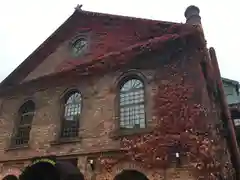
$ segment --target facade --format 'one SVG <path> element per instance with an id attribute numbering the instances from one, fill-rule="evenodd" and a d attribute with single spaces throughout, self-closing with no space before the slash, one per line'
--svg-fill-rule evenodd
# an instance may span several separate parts
<path id="1" fill-rule="evenodd" d="M 224 89 L 227 100 L 231 114 L 231 116 L 235 126 L 235 128 L 238 144 L 240 144 L 240 108 L 239 110 L 240 104 L 239 86 L 239 82 L 232 80 L 224 78 L 222 78 Z"/>
<path id="2" fill-rule="evenodd" d="M 71 168 L 57 166 L 63 173 L 69 169 L 77 168 L 83 176 L 76 179 L 103 180 L 140 179 L 144 180 L 207 179 L 237 179 L 239 175 L 239 154 L 232 122 L 228 112 L 227 104 L 224 98 L 223 89 L 214 48 L 207 49 L 200 20 L 199 9 L 191 5 L 185 12 L 186 24 L 156 21 L 83 11 L 79 6 L 70 18 L 39 47 L 13 72 L 0 85 L 0 105 L 1 132 L 0 154 L 1 178 L 8 180 L 15 178 L 22 180 L 38 179 L 42 176 L 51 176 L 41 178 L 59 179 L 52 165 L 59 164 L 72 164 Z M 63 179 L 71 179 L 65 175 Z"/>
<path id="3" fill-rule="evenodd" d="M 239 89 L 239 82 L 225 78 L 222 78 L 223 85 L 225 94 L 227 99 L 227 103 L 230 105 L 232 104 L 236 104 L 240 102 Z"/>

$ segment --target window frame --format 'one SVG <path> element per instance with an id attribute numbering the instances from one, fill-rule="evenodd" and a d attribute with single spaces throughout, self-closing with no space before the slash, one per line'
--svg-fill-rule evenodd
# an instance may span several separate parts
<path id="1" fill-rule="evenodd" d="M 91 40 L 90 42 L 91 38 L 90 39 L 91 35 L 91 32 L 88 30 L 84 31 L 78 33 L 73 37 L 72 38 L 68 43 L 68 49 L 69 53 L 72 58 L 73 59 L 75 60 L 81 58 L 89 53 L 89 51 L 91 44 Z M 80 39 L 84 39 L 86 42 L 86 46 L 79 55 L 78 53 L 77 55 L 73 53 L 73 47 L 76 42 L 80 40 Z"/>
<path id="2" fill-rule="evenodd" d="M 72 139 L 76 139 L 79 138 L 80 121 L 82 113 L 83 105 L 83 97 L 81 91 L 80 91 L 77 89 L 71 89 L 64 93 L 61 99 L 61 122 L 59 135 L 59 139 L 65 141 L 65 140 L 67 141 Z M 65 110 L 67 100 L 73 95 L 76 93 L 79 93 L 81 97 L 80 108 L 80 114 L 76 116 L 77 118 L 77 120 L 72 121 L 77 123 L 73 126 L 77 127 L 76 130 L 77 128 L 76 136 L 65 136 L 63 135 L 65 127 L 66 128 L 73 128 L 71 127 L 73 123 L 71 123 L 71 121 L 66 120 L 65 117 Z M 70 124 L 71 125 L 66 125 L 66 124 Z M 65 123 L 68 122 L 70 123 Z"/>
<path id="3" fill-rule="evenodd" d="M 120 82 L 118 86 L 118 95 L 117 93 L 118 99 L 118 116 L 119 118 L 118 123 L 119 129 L 125 131 L 135 129 L 145 129 L 147 125 L 146 120 L 147 119 L 146 112 L 146 105 L 145 101 L 146 101 L 145 85 L 142 79 L 136 76 L 129 76 L 127 77 L 126 77 L 120 81 Z M 142 84 L 143 87 L 140 89 L 143 90 L 143 102 L 138 103 L 134 103 L 130 105 L 129 104 L 130 108 L 132 105 L 132 107 L 140 105 L 144 105 L 144 119 L 145 127 L 143 128 L 139 127 L 127 128 L 121 127 L 121 108 L 123 108 L 129 105 L 123 106 L 122 107 L 120 103 L 121 97 L 119 96 L 123 93 L 121 91 L 124 85 L 130 81 L 132 80 L 139 80 Z"/>
<path id="4" fill-rule="evenodd" d="M 87 38 L 83 36 L 80 36 L 74 40 L 71 44 L 70 48 L 71 52 L 71 55 L 75 58 L 80 57 L 87 51 L 88 47 L 88 38 Z M 81 50 L 78 46 L 80 45 L 79 44 L 80 41 L 84 41 L 85 43 L 85 44 L 82 48 L 81 46 Z"/>
<path id="5" fill-rule="evenodd" d="M 114 114 L 115 124 L 114 132 L 111 133 L 111 138 L 116 139 L 117 139 L 122 136 L 126 136 L 135 134 L 139 134 L 144 133 L 151 132 L 151 130 L 149 127 L 149 120 L 148 120 L 151 116 L 151 111 L 150 107 L 151 105 L 151 101 L 147 98 L 151 97 L 148 94 L 149 89 L 148 84 L 150 83 L 150 79 L 147 79 L 143 73 L 137 70 L 133 69 L 132 69 L 125 72 L 123 72 L 115 81 L 115 110 Z M 120 89 L 121 85 L 125 83 L 128 79 L 129 80 L 133 78 L 138 79 L 143 83 L 144 87 L 144 98 L 145 118 L 145 128 L 137 128 L 121 129 L 120 126 L 120 95 L 119 97 Z"/>
<path id="6" fill-rule="evenodd" d="M 34 101 L 30 99 L 31 100 L 27 100 L 23 103 L 22 104 L 18 110 L 17 115 L 17 121 L 15 127 L 14 133 L 11 139 L 11 146 L 14 147 L 24 147 L 29 145 L 30 137 L 31 139 L 30 135 L 32 127 L 32 122 L 33 122 L 36 111 L 36 105 Z M 21 124 L 21 121 L 24 113 L 26 115 L 30 114 L 31 116 L 31 121 L 29 123 L 25 123 Z M 18 135 L 23 128 L 25 134 L 27 130 L 28 136 L 26 140 L 25 137 L 18 136 Z M 33 104 L 29 104 L 30 107 L 31 105 L 29 112 L 25 113 L 23 111 L 24 106 L 28 106 L 28 102 Z M 26 141 L 28 141 L 25 143 L 16 143 L 17 140 Z"/>

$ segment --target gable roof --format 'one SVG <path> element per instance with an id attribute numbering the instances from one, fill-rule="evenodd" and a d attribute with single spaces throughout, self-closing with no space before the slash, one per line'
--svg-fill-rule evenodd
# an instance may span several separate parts
<path id="1" fill-rule="evenodd" d="M 76 9 L 72 15 L 50 36 L 31 54 L 6 78 L 1 82 L 0 87 L 12 86 L 18 84 L 22 80 L 41 63 L 45 60 L 45 58 L 55 51 L 58 46 L 65 41 L 73 36 L 73 34 L 80 30 L 84 30 L 84 27 L 79 27 L 79 21 L 84 22 L 86 17 L 95 18 L 105 19 L 105 20 L 110 22 L 115 20 L 123 22 L 134 22 L 132 26 L 129 27 L 129 30 L 136 31 L 135 38 L 137 40 L 125 44 L 124 47 L 128 46 L 133 45 L 139 41 L 144 41 L 153 37 L 159 36 L 167 28 L 171 25 L 177 23 L 159 21 L 132 17 L 99 13 L 80 10 Z M 75 67 L 73 66 L 77 66 L 80 64 L 73 64 L 70 69 Z M 65 69 L 60 67 L 60 70 Z M 130 38 L 129 36 L 125 38 Z"/>
<path id="2" fill-rule="evenodd" d="M 0 95 L 8 94 L 16 91 L 21 92 L 32 89 L 44 88 L 48 88 L 51 86 L 61 85 L 61 84 L 80 77 L 95 75 L 100 76 L 108 72 L 114 72 L 119 69 L 125 66 L 131 62 L 136 60 L 138 56 L 153 54 L 158 53 L 163 55 L 166 53 L 171 53 L 171 56 L 178 55 L 186 50 L 190 50 L 192 52 L 201 52 L 206 50 L 206 42 L 200 26 L 187 25 L 178 25 L 172 26 L 168 29 L 167 33 L 159 37 L 155 37 L 146 41 L 129 46 L 119 51 L 111 52 L 92 60 L 88 62 L 77 65 L 70 69 L 63 71 L 57 72 L 47 75 L 13 86 L 11 86 L 0 89 Z"/>

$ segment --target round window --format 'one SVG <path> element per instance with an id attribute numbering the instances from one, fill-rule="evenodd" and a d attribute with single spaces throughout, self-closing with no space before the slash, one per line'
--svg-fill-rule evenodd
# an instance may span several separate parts
<path id="1" fill-rule="evenodd" d="M 87 40 L 83 38 L 79 38 L 81 39 L 77 39 L 72 45 L 72 53 L 74 56 L 78 56 L 82 54 L 86 48 L 87 46 Z"/>

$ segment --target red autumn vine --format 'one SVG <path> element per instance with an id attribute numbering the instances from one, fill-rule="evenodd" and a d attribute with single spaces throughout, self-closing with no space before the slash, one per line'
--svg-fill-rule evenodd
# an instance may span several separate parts
<path id="1" fill-rule="evenodd" d="M 226 168 L 219 155 L 220 154 L 224 153 L 223 147 L 220 147 L 220 138 L 214 134 L 214 128 L 210 123 L 206 121 L 208 112 L 209 111 L 200 104 L 196 104 L 194 90 L 194 85 L 189 81 L 185 77 L 184 73 L 178 72 L 177 73 L 176 66 L 169 66 L 170 73 L 176 71 L 173 77 L 169 78 L 168 82 L 163 84 L 157 79 L 155 79 L 156 84 L 158 85 L 154 100 L 155 105 L 154 110 L 154 120 L 156 124 L 151 133 L 122 138 L 121 143 L 122 149 L 125 153 L 120 158 L 114 159 L 101 159 L 105 167 L 109 169 L 115 164 L 122 160 L 134 161 L 148 168 L 167 168 L 171 161 L 172 153 L 179 152 L 181 156 L 187 156 L 190 162 L 196 169 L 198 173 L 206 179 L 212 179 L 217 178 L 217 174 L 221 174 L 224 168 Z"/>
<path id="2" fill-rule="evenodd" d="M 174 24 L 168 28 L 162 36 L 151 38 L 148 40 L 141 42 L 135 44 L 115 52 L 111 52 L 98 57 L 88 62 L 76 65 L 72 68 L 57 72 L 34 79 L 18 85 L 6 88 L 0 90 L 0 94 L 12 92 L 16 90 L 16 88 L 18 92 L 23 92 L 32 88 L 41 88 L 53 86 L 61 85 L 67 82 L 68 83 L 76 78 L 89 76 L 100 75 L 114 71 L 118 70 L 125 66 L 139 56 L 148 53 L 153 53 L 157 52 L 159 53 L 168 51 L 172 51 L 174 52 L 187 47 L 192 46 L 199 50 L 205 46 L 205 41 L 203 36 L 201 32 L 197 26 L 193 26 L 178 24 Z M 56 83 L 51 83 L 54 81 Z"/>

